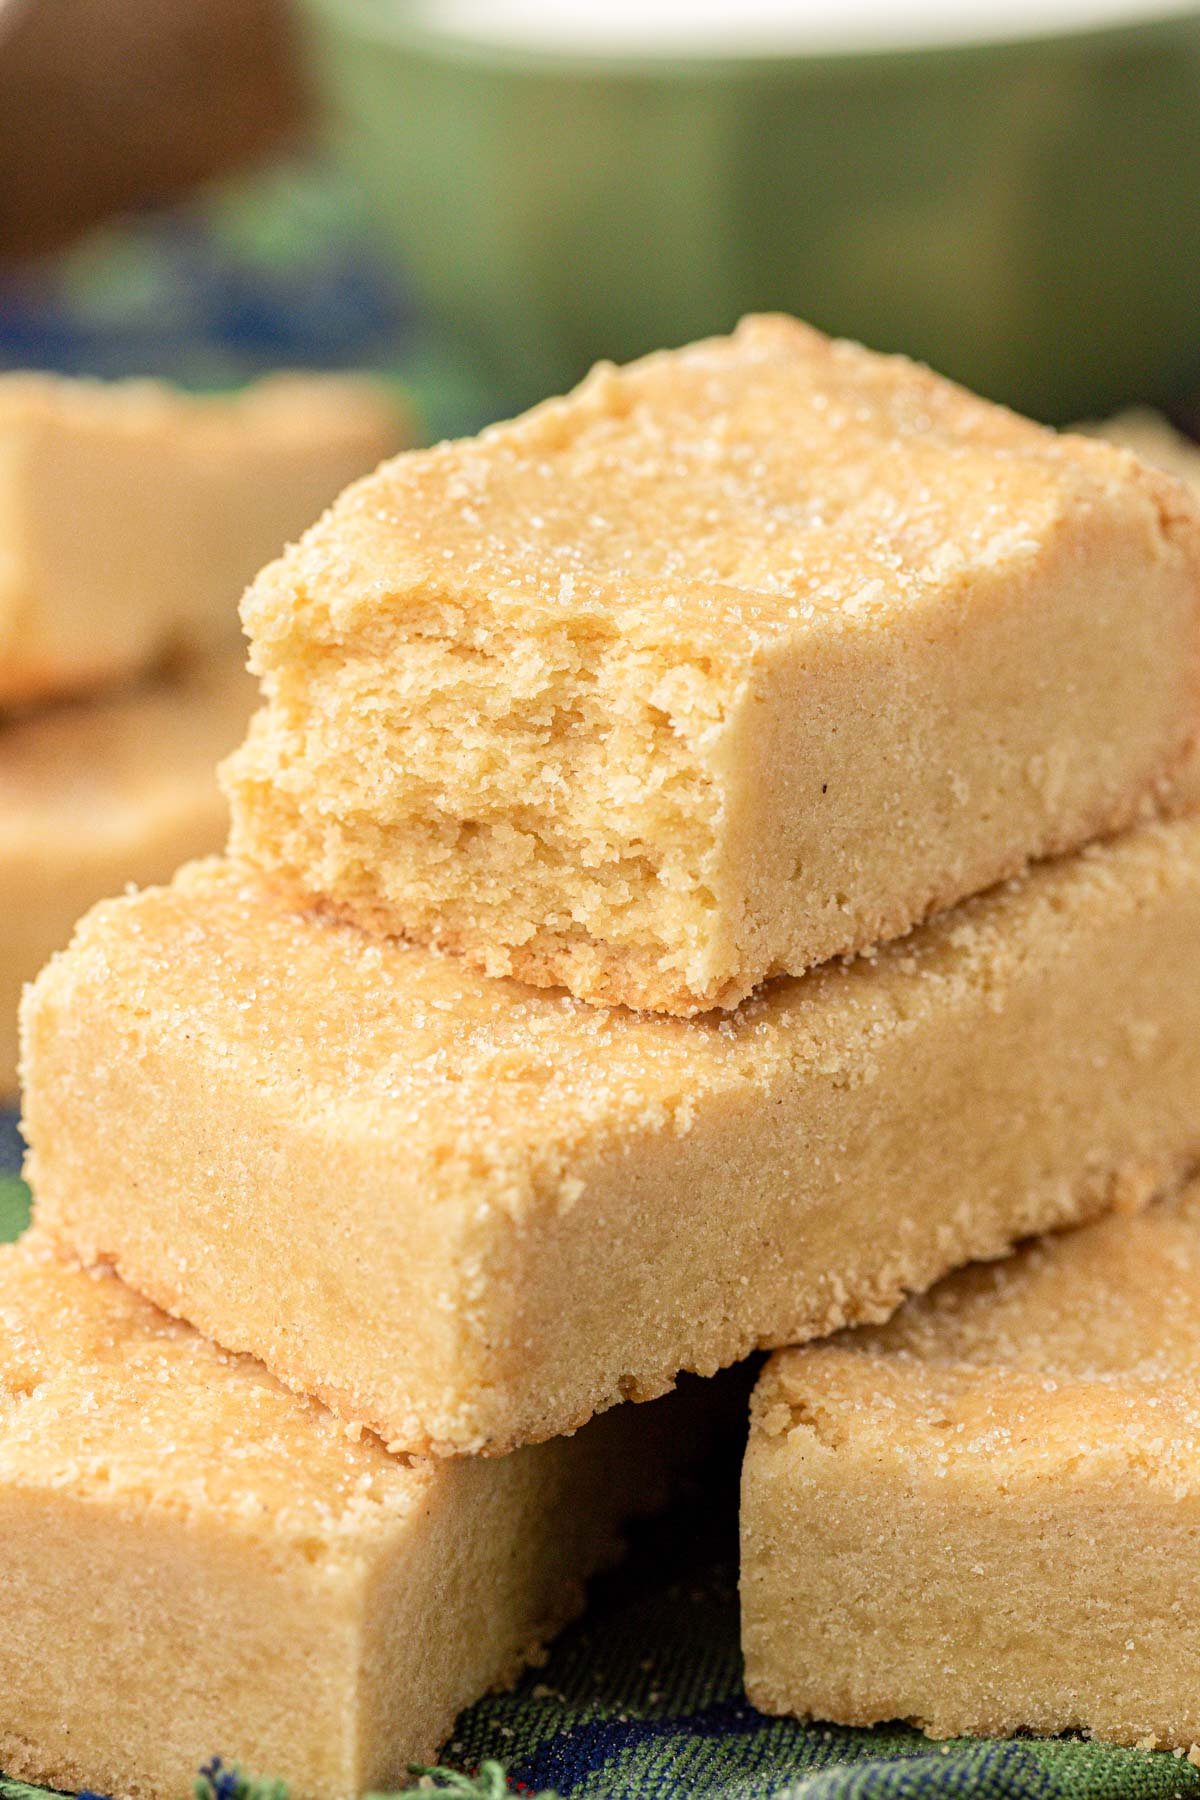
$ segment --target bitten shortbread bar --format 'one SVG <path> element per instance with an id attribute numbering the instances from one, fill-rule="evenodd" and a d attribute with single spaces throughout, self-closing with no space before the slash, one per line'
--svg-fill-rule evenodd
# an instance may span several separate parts
<path id="1" fill-rule="evenodd" d="M 410 1761 L 431 1761 L 462 1706 L 507 1680 L 581 1604 L 583 1578 L 615 1556 L 624 1519 L 664 1500 L 668 1470 L 688 1454 L 689 1409 L 623 1409 L 585 1433 L 502 1460 L 410 1463 L 390 1456 L 369 1434 L 354 1441 L 324 1409 L 290 1395 L 250 1359 L 230 1357 L 107 1277 L 62 1267 L 28 1240 L 0 1253 L 0 1766 L 9 1777 L 140 1800 L 178 1800 L 213 1754 L 286 1782 L 294 1800 L 338 1800 L 405 1785 Z"/>
<path id="2" fill-rule="evenodd" d="M 761 1346 L 800 1341 L 891 1312 L 904 1296 L 971 1258 L 1001 1254 L 1015 1238 L 1137 1198 L 1200 1156 L 1200 821 L 1149 826 L 964 905 L 876 955 L 778 984 L 733 1014 L 683 1020 L 611 1012 L 475 974 L 462 960 L 300 915 L 247 870 L 220 861 L 192 866 L 172 886 L 98 906 L 25 998 L 25 1125 L 40 1223 L 88 1261 L 112 1262 L 141 1292 L 410 1450 L 495 1452 L 568 1430 L 620 1399 L 657 1394 L 684 1368 L 707 1374 Z"/>
<path id="3" fill-rule="evenodd" d="M 352 490 L 250 589 L 243 611 L 269 704 L 229 773 L 236 850 L 363 926 L 458 950 L 479 967 L 597 1000 L 684 1014 L 738 1002 L 759 982 L 901 934 L 930 911 L 1121 824 L 1181 758 L 1200 718 L 1200 511 L 1183 488 L 1108 445 L 1047 432 L 906 362 L 830 341 L 787 318 L 754 318 L 727 338 L 593 373 L 576 392 L 477 438 L 398 458 Z"/>
<path id="4" fill-rule="evenodd" d="M 77 918 L 96 901 L 135 883 L 167 880 L 183 860 L 220 849 L 227 829 L 227 807 L 216 780 L 215 764 L 239 740 L 257 695 L 236 648 L 100 701 L 66 703 L 0 724 L 0 1099 L 13 1099 L 17 1090 L 17 1011 L 22 987 L 69 938 Z"/>
<path id="5" fill-rule="evenodd" d="M 905 1308 L 888 1327 L 774 1357 L 756 1390 L 742 1496 L 742 1603 L 747 1692 L 757 1707 L 857 1725 L 911 1718 L 934 1736 L 1077 1730 L 1112 1741 L 1190 1747 L 1200 1734 L 1200 1185 L 1177 1201 L 1030 1246 L 1008 1263 L 967 1271 Z"/>
<path id="6" fill-rule="evenodd" d="M 237 602 L 242 589 L 265 561 L 305 528 L 348 482 L 402 445 L 407 434 L 397 405 L 384 390 L 348 377 L 275 376 L 235 396 L 196 397 L 147 381 L 106 384 L 30 374 L 0 375 L 0 707 L 81 692 L 134 675 L 177 651 L 205 651 L 238 642 Z"/>

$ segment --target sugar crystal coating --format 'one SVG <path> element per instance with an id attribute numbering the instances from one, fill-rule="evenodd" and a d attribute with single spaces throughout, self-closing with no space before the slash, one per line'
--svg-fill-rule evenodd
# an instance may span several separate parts
<path id="1" fill-rule="evenodd" d="M 570 1429 L 617 1400 L 658 1394 L 685 1368 L 706 1374 L 764 1344 L 805 1341 L 853 1320 L 886 1317 L 904 1295 L 971 1257 L 1001 1254 L 1017 1236 L 1141 1198 L 1200 1151 L 1194 1101 L 1200 1068 L 1200 822 L 1189 818 L 1044 866 L 873 954 L 776 984 L 735 1012 L 684 1019 L 621 1012 L 480 975 L 463 960 L 331 922 L 233 860 L 192 866 L 171 885 L 96 908 L 33 989 L 25 1007 L 25 1125 L 41 1224 L 86 1259 L 111 1261 L 138 1289 L 409 1451 L 498 1452 Z"/>
<path id="2" fill-rule="evenodd" d="M 911 1717 L 936 1736 L 1076 1729 L 1120 1742 L 1190 1746 L 1200 1730 L 1193 1675 L 1198 1648 L 1195 1543 L 1200 1526 L 1200 1183 L 1135 1218 L 1116 1218 L 1030 1244 L 1003 1264 L 966 1270 L 906 1305 L 888 1324 L 773 1358 L 759 1384 L 743 1489 L 743 1634 L 750 1696 L 767 1711 L 797 1711 L 848 1723 Z M 794 1634 L 801 1618 L 810 1623 L 799 1654 Z"/>
<path id="3" fill-rule="evenodd" d="M 0 1643 L 0 1765 L 10 1777 L 142 1800 L 175 1800 L 213 1754 L 285 1782 L 298 1800 L 340 1800 L 405 1784 L 410 1761 L 430 1762 L 463 1706 L 514 1675 L 581 1603 L 583 1580 L 618 1553 L 624 1521 L 663 1502 L 671 1472 L 688 1462 L 723 1402 L 710 1387 L 658 1409 L 622 1409 L 593 1430 L 500 1460 L 414 1461 L 390 1455 L 376 1436 L 349 1428 L 317 1403 L 290 1393 L 254 1361 L 222 1350 L 103 1272 L 65 1266 L 35 1235 L 0 1251 L 0 1597 L 7 1621 Z"/>
<path id="4" fill-rule="evenodd" d="M 228 772 L 235 851 L 364 927 L 456 950 L 483 969 L 605 1001 L 682 1014 L 735 1005 L 760 982 L 900 934 L 936 908 L 1129 821 L 1180 760 L 1199 723 L 1200 514 L 1183 489 L 1110 445 L 1057 435 L 977 399 L 910 363 L 830 341 L 788 319 L 747 319 L 732 336 L 593 373 L 574 393 L 470 439 L 399 457 L 353 488 L 248 591 L 243 610 L 267 704 Z"/>

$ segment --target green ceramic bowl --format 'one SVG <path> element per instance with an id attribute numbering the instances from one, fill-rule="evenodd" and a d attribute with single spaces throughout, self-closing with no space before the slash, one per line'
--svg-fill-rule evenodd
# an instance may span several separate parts
<path id="1" fill-rule="evenodd" d="M 1200 382 L 1200 13 L 1006 43 L 766 58 L 586 57 L 462 44 L 407 21 L 402 0 L 305 0 L 313 57 L 345 155 L 374 205 L 384 236 L 434 315 L 484 359 L 497 405 L 517 406 L 569 385 L 596 357 L 622 358 L 726 328 L 747 309 L 783 309 L 879 348 L 902 349 L 994 397 L 1053 421 L 1101 413 L 1132 398 L 1167 403 Z"/>

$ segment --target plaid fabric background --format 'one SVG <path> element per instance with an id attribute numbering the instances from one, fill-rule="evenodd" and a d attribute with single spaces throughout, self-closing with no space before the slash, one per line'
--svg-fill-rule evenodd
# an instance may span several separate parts
<path id="1" fill-rule="evenodd" d="M 736 1456 L 663 1519 L 636 1532 L 625 1567 L 594 1585 L 587 1616 L 557 1641 L 544 1668 L 530 1672 L 513 1693 L 484 1700 L 464 1714 L 444 1755 L 449 1766 L 472 1773 L 492 1761 L 504 1765 L 511 1790 L 580 1799 L 800 1800 L 1161 1800 L 1200 1793 L 1200 1772 L 1185 1760 L 1072 1741 L 934 1744 L 908 1729 L 836 1730 L 764 1718 L 749 1709 L 741 1689 L 736 1590 Z M 273 366 L 372 366 L 393 369 L 416 394 L 434 433 L 473 429 L 489 411 L 469 372 L 430 339 L 364 245 L 352 200 L 325 171 L 286 168 L 170 212 L 99 233 L 65 257 L 0 281 L 0 367 L 30 365 L 97 374 L 157 373 L 200 387 L 229 385 Z M 15 1123 L 0 1115 L 0 1239 L 17 1235 L 28 1214 Z M 220 1777 L 204 1789 L 208 1800 L 253 1800 Z M 0 1778 L 0 1800 L 40 1800 L 37 1791 Z M 487 1777 L 460 1792 L 495 1792 Z M 213 1752 L 236 1757 L 237 1745 L 213 1745 Z"/>
<path id="2" fill-rule="evenodd" d="M 495 413 L 484 382 L 462 345 L 450 341 L 417 313 L 389 265 L 373 253 L 356 191 L 321 162 L 289 162 L 205 191 L 185 204 L 103 226 L 58 256 L 0 270 L 0 369 L 34 367 L 97 377 L 157 376 L 203 391 L 233 387 L 276 368 L 366 368 L 401 379 L 433 437 L 474 431 Z"/>

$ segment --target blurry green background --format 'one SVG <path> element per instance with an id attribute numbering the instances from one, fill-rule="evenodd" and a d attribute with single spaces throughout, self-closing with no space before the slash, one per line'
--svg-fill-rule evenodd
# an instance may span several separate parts
<path id="1" fill-rule="evenodd" d="M 906 349 L 991 395 L 1058 421 L 1148 400 L 1186 420 L 1200 385 L 1200 11 L 1009 42 L 810 56 L 595 54 L 454 40 L 418 23 L 399 0 L 0 0 L 0 365 L 170 374 L 198 386 L 222 385 L 279 363 L 392 369 L 414 384 L 435 434 L 468 428 L 571 383 L 596 356 L 621 358 L 728 326 L 747 308 L 784 308 L 884 349 Z"/>
<path id="2" fill-rule="evenodd" d="M 1169 404 L 1200 376 L 1200 12 L 1002 42 L 938 42 L 914 49 L 796 54 L 570 51 L 538 39 L 494 45 L 421 26 L 399 0 L 303 0 L 315 75 L 329 103 L 334 140 L 375 211 L 381 241 L 435 314 L 481 351 L 506 404 L 518 405 L 571 383 L 596 356 L 620 359 L 729 328 L 746 310 L 793 311 L 827 330 L 918 356 L 988 395 L 1055 421 L 1108 411 L 1133 398 Z M 975 36 L 972 0 L 962 0 L 943 29 Z"/>
<path id="3" fill-rule="evenodd" d="M 16 1238 L 24 1228 L 28 1218 L 28 1192 L 24 1184 L 18 1177 L 11 1175 L 0 1175 L 0 1243 Z"/>

